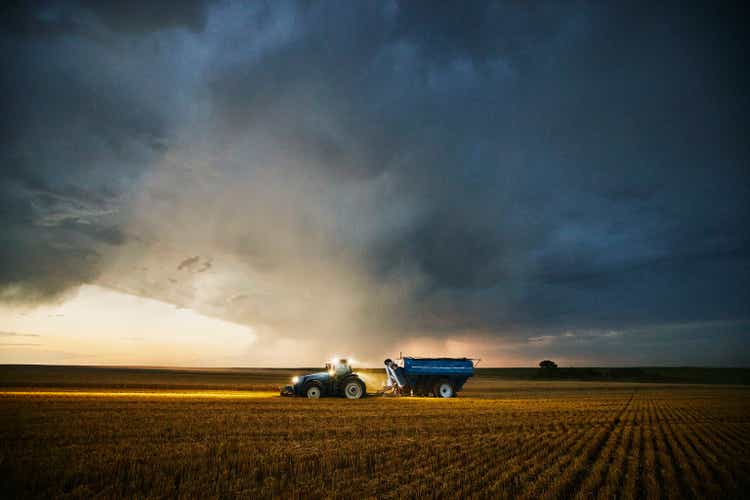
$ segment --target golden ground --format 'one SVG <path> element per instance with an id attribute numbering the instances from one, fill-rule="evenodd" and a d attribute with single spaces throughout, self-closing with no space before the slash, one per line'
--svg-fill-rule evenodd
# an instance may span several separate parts
<path id="1" fill-rule="evenodd" d="M 262 391 L 203 390 L 167 391 L 150 390 L 134 391 L 114 390 L 110 391 L 94 391 L 80 390 L 76 391 L 56 390 L 32 390 L 20 391 L 0 391 L 0 397 L 18 397 L 23 396 L 37 398 L 63 398 L 67 397 L 84 398 L 152 398 L 229 399 L 269 398 L 278 396 L 278 392 Z"/>
<path id="2" fill-rule="evenodd" d="M 263 388 L 272 384 L 261 376 L 255 389 L 167 389 L 99 388 L 93 380 L 94 388 L 5 387 L 0 395 L 0 487 L 2 498 L 127 497 L 343 497 L 348 498 L 421 496 L 555 498 L 742 498 L 750 485 L 750 387 L 588 382 L 517 382 L 476 378 L 457 399 L 444 400 L 431 398 L 367 398 L 363 400 L 282 398 Z"/>

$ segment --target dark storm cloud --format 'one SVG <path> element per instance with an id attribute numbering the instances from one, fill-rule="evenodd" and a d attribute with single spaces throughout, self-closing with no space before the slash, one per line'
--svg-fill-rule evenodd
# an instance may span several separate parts
<path id="1" fill-rule="evenodd" d="M 93 0 L 86 0 L 81 2 L 81 6 L 85 9 L 89 9 L 108 27 L 117 32 L 140 33 L 177 27 L 185 27 L 193 31 L 202 31 L 205 26 L 208 6 L 213 2 L 209 0 L 196 0 L 168 2 L 157 2 L 145 0 L 138 0 L 125 3 L 117 2 L 104 2 Z"/>
<path id="2" fill-rule="evenodd" d="M 257 111 L 259 102 L 276 108 L 288 88 L 315 88 L 309 100 L 295 101 L 297 114 L 271 115 L 282 135 L 290 131 L 311 141 L 303 152 L 341 169 L 340 163 L 357 165 L 355 148 L 371 146 L 372 174 L 392 168 L 431 206 L 429 216 L 391 241 L 381 241 L 374 259 L 379 273 L 408 259 L 430 278 L 414 307 L 418 321 L 495 330 L 520 321 L 541 328 L 602 326 L 608 324 L 742 316 L 748 302 L 747 274 L 748 244 L 742 226 L 748 215 L 747 148 L 737 134 L 738 106 L 747 108 L 747 98 L 731 89 L 745 79 L 732 37 L 741 33 L 730 12 L 701 13 L 700 9 L 611 9 L 593 5 L 570 15 L 553 6 L 534 8 L 473 3 L 469 7 L 425 8 L 408 1 L 390 20 L 388 10 L 367 16 L 381 29 L 317 31 L 315 23 L 297 20 L 310 31 L 266 56 L 256 71 L 228 70 L 240 94 L 218 85 L 232 121 L 237 118 L 237 104 L 252 96 L 251 109 Z M 335 115 L 347 130 L 333 143 L 298 115 Z M 251 119 L 266 120 L 269 113 L 248 113 Z M 399 62 L 398 43 L 408 56 Z M 274 95 L 259 99 L 270 88 Z M 411 162 L 396 162 L 409 154 Z M 726 293 L 716 299 L 717 287 Z"/>
<path id="3" fill-rule="evenodd" d="M 128 2 L 111 2 L 90 0 L 51 1 L 47 0 L 9 1 L 3 9 L 2 27 L 11 33 L 33 37 L 91 33 L 93 23 L 98 22 L 108 29 L 117 33 L 141 34 L 153 31 L 174 28 L 185 28 L 198 32 L 205 27 L 208 6 L 213 3 L 209 0 L 195 0 L 159 2 L 140 0 Z"/>
<path id="4" fill-rule="evenodd" d="M 182 170 L 147 184 L 148 212 L 166 218 L 151 233 L 178 231 L 177 216 L 195 209 L 182 199 L 185 192 L 216 210 L 210 248 L 181 248 L 174 267 L 201 251 L 203 277 L 221 268 L 221 259 L 211 260 L 211 252 L 228 252 L 254 270 L 270 274 L 300 261 L 314 268 L 323 261 L 346 267 L 344 256 L 363 268 L 372 302 L 361 308 L 362 329 L 444 336 L 470 330 L 504 339 L 555 338 L 549 345 L 568 355 L 574 332 L 642 331 L 650 325 L 698 324 L 706 340 L 717 321 L 747 320 L 750 244 L 745 227 L 750 213 L 746 130 L 749 83 L 743 67 L 741 15 L 728 6 L 578 4 L 486 2 L 389 2 L 355 5 L 345 2 L 268 3 L 242 7 L 231 3 L 192 3 L 173 9 L 149 2 L 126 12 L 114 3 L 38 4 L 10 10 L 4 22 L 2 100 L 14 119 L 3 124 L 2 218 L 7 226 L 1 282 L 23 284 L 45 276 L 35 289 L 57 291 L 97 276 L 99 255 L 129 242 L 122 225 L 138 180 L 180 147 L 186 163 L 200 156 L 208 166 L 191 175 Z M 226 299 L 228 317 L 249 321 L 264 308 Z M 406 287 L 410 293 L 394 307 L 384 305 L 383 296 Z M 724 344 L 745 334 L 743 323 L 720 337 Z M 620 348 L 635 353 L 645 341 L 641 333 Z M 259 213 L 277 216 L 278 237 Z M 351 198 L 373 210 L 365 215 L 352 209 Z M 50 271 L 59 258 L 68 271 Z M 143 284 L 138 293 L 163 294 Z M 246 194 L 232 194 L 235 186 L 248 186 Z M 231 296 L 256 297 L 236 289 Z"/>
<path id="5" fill-rule="evenodd" d="M 442 62 L 457 58 L 469 57 L 478 62 L 486 62 L 505 57 L 516 58 L 531 47 L 555 35 L 560 28 L 561 20 L 572 15 L 564 5 L 548 3 L 544 4 L 528 4 L 509 2 L 480 1 L 461 3 L 442 2 L 437 5 L 434 1 L 398 1 L 398 15 L 394 34 L 415 44 L 428 56 Z"/>
<path id="6" fill-rule="evenodd" d="M 0 176 L 0 222 L 3 228 L 0 282 L 8 286 L 3 298 L 22 301 L 54 297 L 98 275 L 101 251 L 125 241 L 122 212 L 139 176 L 165 152 L 173 121 L 172 83 L 181 78 L 178 65 L 170 61 L 173 40 L 148 33 L 175 28 L 199 31 L 205 22 L 206 4 L 202 2 L 173 4 L 142 2 L 124 4 L 101 2 L 18 2 L 3 7 L 1 50 L 0 101 L 3 110 Z"/>

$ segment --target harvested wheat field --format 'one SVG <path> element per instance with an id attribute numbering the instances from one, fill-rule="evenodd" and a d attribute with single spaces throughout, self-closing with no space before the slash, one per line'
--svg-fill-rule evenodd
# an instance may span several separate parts
<path id="1" fill-rule="evenodd" d="M 457 399 L 371 397 L 358 401 L 335 399 L 311 400 L 280 397 L 260 390 L 180 389 L 76 388 L 4 387 L 0 396 L 0 470 L 2 497 L 280 497 L 363 497 L 470 496 L 500 498 L 667 498 L 742 497 L 750 485 L 750 387 L 738 386 L 678 385 L 632 383 L 500 381 L 478 376 Z"/>

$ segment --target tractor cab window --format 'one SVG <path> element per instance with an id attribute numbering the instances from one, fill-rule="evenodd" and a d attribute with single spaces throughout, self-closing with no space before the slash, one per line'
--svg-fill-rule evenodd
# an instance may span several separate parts
<path id="1" fill-rule="evenodd" d="M 351 370 L 346 359 L 337 359 L 333 364 L 333 370 L 336 376 L 342 376 L 350 372 Z"/>

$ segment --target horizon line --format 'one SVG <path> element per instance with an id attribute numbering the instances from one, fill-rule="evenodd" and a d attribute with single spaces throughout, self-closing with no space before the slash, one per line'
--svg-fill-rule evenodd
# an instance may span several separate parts
<path id="1" fill-rule="evenodd" d="M 201 366 L 179 365 L 142 365 L 120 364 L 79 364 L 37 363 L 0 363 L 0 367 L 45 367 L 78 368 L 105 368 L 130 369 L 177 370 L 244 370 L 255 369 L 278 370 L 309 369 L 321 368 L 315 365 L 277 366 Z M 621 368 L 625 369 L 640 368 L 666 368 L 683 369 L 687 368 L 700 369 L 750 369 L 750 365 L 727 365 L 723 366 L 713 365 L 679 365 L 646 364 L 642 365 L 592 365 L 558 366 L 553 369 L 584 369 Z M 538 366 L 502 366 L 486 365 L 474 367 L 478 369 L 542 369 Z M 357 369 L 383 369 L 382 366 L 357 366 Z"/>

